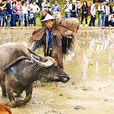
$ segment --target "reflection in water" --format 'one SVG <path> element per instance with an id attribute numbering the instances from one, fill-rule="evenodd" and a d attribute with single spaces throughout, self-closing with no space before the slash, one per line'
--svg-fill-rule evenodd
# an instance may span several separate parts
<path id="1" fill-rule="evenodd" d="M 79 32 L 77 36 L 77 41 L 75 42 L 79 44 L 76 44 L 75 55 L 74 55 L 76 59 L 73 57 L 72 61 L 69 61 L 68 66 L 65 67 L 68 69 L 69 63 L 71 67 L 74 61 L 75 65 L 74 64 L 72 69 L 71 72 L 73 78 L 74 79 L 76 79 L 76 75 L 75 77 L 73 72 L 72 74 L 73 70 L 76 69 L 75 72 L 81 72 L 77 74 L 80 75 L 82 81 L 83 80 L 94 78 L 99 78 L 103 79 L 103 75 L 105 79 L 106 78 L 113 78 L 113 72 L 114 74 L 113 68 L 114 62 L 113 64 L 114 54 L 114 46 L 112 46 L 114 41 L 113 37 L 114 35 L 114 34 L 108 31 L 107 32 L 105 31 L 95 32 L 94 35 L 92 33 L 94 32 L 90 31 L 89 32 L 88 34 L 83 32 Z M 78 69 L 77 71 L 77 66 L 81 66 Z M 77 61 L 79 62 L 76 62 Z"/>
<path id="2" fill-rule="evenodd" d="M 82 70 L 83 74 L 83 80 L 85 80 L 87 74 L 85 73 L 87 73 L 88 63 L 88 58 L 87 58 L 85 50 L 83 50 L 83 61 L 82 63 L 83 67 L 82 68 L 83 72 Z"/>

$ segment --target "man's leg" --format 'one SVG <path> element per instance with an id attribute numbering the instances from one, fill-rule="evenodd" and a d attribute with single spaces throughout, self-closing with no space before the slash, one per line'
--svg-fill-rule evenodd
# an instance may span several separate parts
<path id="1" fill-rule="evenodd" d="M 87 26 L 87 21 L 88 23 L 87 18 L 89 16 L 85 15 L 85 22 Z"/>
<path id="2" fill-rule="evenodd" d="M 67 12 L 65 12 L 65 18 L 67 18 Z"/>
<path id="3" fill-rule="evenodd" d="M 80 10 L 78 10 L 78 19 L 80 22 Z"/>
<path id="4" fill-rule="evenodd" d="M 91 24 L 93 21 L 93 16 L 91 14 L 91 19 L 89 25 L 90 27 L 91 25 Z"/>
<path id="5" fill-rule="evenodd" d="M 2 16 L 0 16 L 0 26 L 1 28 L 1 24 Z"/>
<path id="6" fill-rule="evenodd" d="M 93 26 L 95 26 L 95 17 L 93 17 Z"/>
<path id="7" fill-rule="evenodd" d="M 22 15 L 20 13 L 19 17 L 20 21 L 20 26 L 24 25 L 22 23 Z"/>
<path id="8" fill-rule="evenodd" d="M 3 17 L 2 27 L 4 27 L 5 19 L 5 14 Z"/>
<path id="9" fill-rule="evenodd" d="M 102 17 L 102 25 L 104 28 L 105 24 L 105 14 L 103 12 Z"/>
<path id="10" fill-rule="evenodd" d="M 84 15 L 82 15 L 82 17 L 81 24 L 82 24 L 84 19 Z"/>
<path id="11" fill-rule="evenodd" d="M 19 18 L 17 14 L 16 17 L 16 26 L 19 26 Z"/>
<path id="12" fill-rule="evenodd" d="M 11 14 L 8 14 L 7 18 L 7 22 L 6 26 L 9 27 L 10 26 L 11 18 Z"/>
<path id="13" fill-rule="evenodd" d="M 69 11 L 67 17 L 70 18 L 71 17 L 71 13 Z"/>
<path id="14" fill-rule="evenodd" d="M 100 21 L 101 22 L 102 15 L 103 14 L 99 13 L 98 25 L 99 28 L 101 25 Z"/>
<path id="15" fill-rule="evenodd" d="M 34 13 L 34 26 L 36 26 L 36 13 Z"/>

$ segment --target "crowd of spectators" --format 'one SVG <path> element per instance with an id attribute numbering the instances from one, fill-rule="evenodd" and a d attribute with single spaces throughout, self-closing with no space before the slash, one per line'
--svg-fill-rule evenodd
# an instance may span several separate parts
<path id="1" fill-rule="evenodd" d="M 64 12 L 64 17 L 66 18 L 75 17 L 73 18 L 78 18 L 81 24 L 80 26 L 84 26 L 82 25 L 89 26 L 96 26 L 100 27 L 101 26 L 105 27 L 110 26 L 114 26 L 114 5 L 112 8 L 109 0 L 100 0 L 100 2 L 97 1 L 99 0 L 93 0 L 93 3 L 92 3 L 88 5 L 88 1 L 80 2 L 80 0 L 72 0 L 72 2 L 71 2 L 68 0 L 66 0 L 64 5 L 64 7 L 62 3 L 62 8 L 57 1 L 58 0 L 55 0 L 53 5 L 51 6 L 50 7 L 49 0 L 43 0 L 45 1 L 39 0 L 35 0 L 37 1 L 32 2 L 32 0 L 23 0 L 22 2 L 19 0 L 7 0 L 9 1 L 4 0 L 0 0 L 0 27 L 8 26 L 6 27 L 14 26 L 12 27 L 19 26 L 36 26 L 36 20 L 38 15 L 40 15 L 40 20 L 42 20 L 48 12 L 50 15 L 57 14 L 63 12 Z M 95 25 L 95 22 L 98 17 L 98 23 L 99 24 Z M 84 22 L 84 18 L 85 20 L 85 25 Z M 101 19 L 102 21 L 102 26 L 101 23 Z M 88 18 L 89 16 L 90 18 L 90 19 Z M 114 2 L 113 0 L 112 2 Z"/>
<path id="2" fill-rule="evenodd" d="M 22 4 L 20 0 L 8 0 L 8 2 L 5 1 L 7 0 L 0 0 L 0 27 L 4 27 L 5 24 L 5 22 L 7 27 L 13 26 L 13 27 L 17 26 L 21 26 L 25 25 L 26 26 L 30 26 L 32 25 L 36 26 L 36 21 L 37 13 L 40 12 L 40 8 L 39 7 L 36 3 L 37 2 L 30 3 L 32 2 L 26 1 L 27 2 L 23 1 Z"/>
<path id="3" fill-rule="evenodd" d="M 101 19 L 102 21 L 102 26 L 105 27 L 110 26 L 108 25 L 114 26 L 114 6 L 112 7 L 111 8 L 110 1 L 108 0 L 102 0 L 98 2 L 97 2 L 94 0 L 92 1 L 94 2 L 89 5 L 88 5 L 87 1 L 83 1 L 85 2 L 81 3 L 80 0 L 72 0 L 72 2 L 71 4 L 69 0 L 66 0 L 66 3 L 64 7 L 65 11 L 65 13 L 64 17 L 67 18 L 73 17 L 78 18 L 81 24 L 80 26 L 83 26 L 83 22 L 85 18 L 85 26 L 95 26 L 95 22 L 97 18 L 98 17 L 98 24 L 97 26 L 100 27 L 101 25 Z M 90 16 L 90 22 L 88 17 L 88 16 Z M 97 17 L 97 10 L 98 11 L 98 15 Z"/>

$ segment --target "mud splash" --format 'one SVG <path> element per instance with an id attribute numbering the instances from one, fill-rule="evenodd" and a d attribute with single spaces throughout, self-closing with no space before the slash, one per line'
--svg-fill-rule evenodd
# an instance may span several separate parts
<path id="1" fill-rule="evenodd" d="M 114 112 L 114 31 L 103 31 L 105 30 L 97 31 L 81 31 L 79 30 L 77 35 L 77 39 L 74 47 L 74 51 L 69 51 L 69 55 L 65 58 L 64 62 L 65 66 L 65 71 L 71 76 L 71 80 L 67 83 L 65 84 L 59 83 L 57 88 L 54 84 L 40 84 L 39 88 L 34 88 L 33 95 L 32 99 L 26 106 L 13 109 L 11 109 L 13 113 L 14 114 L 113 114 Z M 12 34 L 8 35 L 10 41 L 16 41 L 20 42 L 25 40 L 25 45 L 27 45 L 26 42 L 28 42 L 28 38 L 30 37 L 31 33 L 27 32 L 25 33 L 19 31 L 21 35 L 22 36 L 14 35 L 13 31 Z M 8 100 L 6 97 L 5 99 L 1 97 L 1 91 L 0 94 L 0 102 L 7 102 Z M 2 39 L 1 41 L 5 41 L 2 36 L 8 33 L 0 33 L 0 37 L 1 35 Z M 13 37 L 16 36 L 15 40 Z M 21 38 L 25 38 L 26 39 L 21 39 Z M 12 40 L 10 38 L 12 37 Z M 7 39 L 6 42 L 8 41 Z"/>

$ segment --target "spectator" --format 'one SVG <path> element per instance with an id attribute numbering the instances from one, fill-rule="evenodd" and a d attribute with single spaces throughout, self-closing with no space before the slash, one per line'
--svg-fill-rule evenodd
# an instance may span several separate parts
<path id="1" fill-rule="evenodd" d="M 22 23 L 24 19 L 24 25 L 27 26 L 29 25 L 28 18 L 28 8 L 27 3 L 24 2 L 22 6 Z"/>
<path id="2" fill-rule="evenodd" d="M 70 11 L 71 7 L 69 1 L 70 0 L 66 0 L 66 3 L 64 7 L 65 11 L 65 18 L 70 18 L 71 16 L 71 12 Z"/>
<path id="3" fill-rule="evenodd" d="M 34 23 L 34 15 L 32 7 L 30 10 L 29 17 L 29 25 L 32 27 Z"/>
<path id="4" fill-rule="evenodd" d="M 21 1 L 17 1 L 17 3 L 15 7 L 16 11 L 16 25 L 19 26 L 21 25 L 22 27 L 22 19 L 21 15 L 22 11 L 22 6 L 20 2 Z"/>
<path id="5" fill-rule="evenodd" d="M 6 2 L 7 14 L 7 21 L 6 26 L 9 27 L 10 27 L 11 19 L 12 10 L 11 5 L 12 0 L 8 0 L 7 4 Z"/>
<path id="6" fill-rule="evenodd" d="M 82 14 L 81 27 L 84 19 L 85 18 L 86 27 L 87 27 L 87 23 L 88 11 L 88 6 L 86 1 L 83 2 L 82 10 Z"/>
<path id="7" fill-rule="evenodd" d="M 106 26 L 105 25 L 105 7 L 104 2 L 103 2 L 99 4 L 98 7 L 99 18 L 98 21 L 98 27 L 100 27 L 101 25 L 101 18 L 102 20 L 102 26 Z"/>
<path id="8" fill-rule="evenodd" d="M 15 3 L 15 6 L 17 4 L 17 0 L 15 0 L 11 1 Z"/>
<path id="9" fill-rule="evenodd" d="M 42 10 L 45 10 L 45 6 L 48 5 L 50 5 L 48 1 L 47 0 L 43 0 L 45 1 L 42 3 Z"/>
<path id="10" fill-rule="evenodd" d="M 0 0 L 0 26 L 1 28 L 1 23 L 3 16 L 3 8 L 4 10 L 3 6 L 4 6 L 2 2 L 2 0 Z"/>
<path id="11" fill-rule="evenodd" d="M 48 3 L 46 6 L 45 4 L 45 8 L 44 6 L 45 10 L 41 11 L 40 16 L 40 20 L 43 20 L 47 14 L 53 15 L 52 14 L 54 13 L 48 9 L 50 9 L 50 5 Z"/>
<path id="12" fill-rule="evenodd" d="M 72 0 L 71 9 L 71 17 L 75 17 L 75 19 L 77 15 L 77 11 L 76 0 Z"/>
<path id="13" fill-rule="evenodd" d="M 36 0 L 36 4 L 39 5 L 39 0 Z"/>
<path id="14" fill-rule="evenodd" d="M 36 26 L 36 17 L 38 12 L 40 12 L 40 9 L 38 5 L 36 5 L 36 2 L 33 2 L 33 4 L 31 8 L 33 9 L 34 17 L 34 26 Z"/>
<path id="15" fill-rule="evenodd" d="M 106 9 L 105 14 L 106 12 L 105 21 L 105 25 L 106 27 L 109 26 L 109 21 L 108 20 L 109 16 L 111 13 L 112 12 L 111 9 L 110 3 L 107 3 L 106 5 Z"/>
<path id="16" fill-rule="evenodd" d="M 4 4 L 3 15 L 3 20 L 2 27 L 4 27 L 4 25 L 7 21 L 6 17 L 7 15 L 7 14 L 6 1 L 4 0 L 3 1 L 2 3 Z"/>
<path id="17" fill-rule="evenodd" d="M 36 4 L 41 8 L 42 2 L 42 0 L 36 0 Z"/>
<path id="18" fill-rule="evenodd" d="M 12 4 L 12 26 L 16 26 L 16 11 L 15 7 L 16 5 L 14 1 Z"/>
<path id="19" fill-rule="evenodd" d="M 114 14 L 111 14 L 109 17 L 109 24 L 114 27 Z"/>
<path id="20" fill-rule="evenodd" d="M 53 13 L 57 14 L 61 9 L 60 5 L 57 3 L 57 0 L 55 0 L 54 4 L 52 5 L 51 9 Z"/>
<path id="21" fill-rule="evenodd" d="M 80 21 L 80 14 L 81 4 L 80 0 L 77 0 L 76 4 L 77 6 L 77 13 L 79 21 Z"/>
<path id="22" fill-rule="evenodd" d="M 91 18 L 89 25 L 89 26 L 93 26 L 91 25 L 95 26 L 96 13 L 96 9 L 95 2 L 94 0 L 93 3 L 90 8 L 90 12 Z"/>

